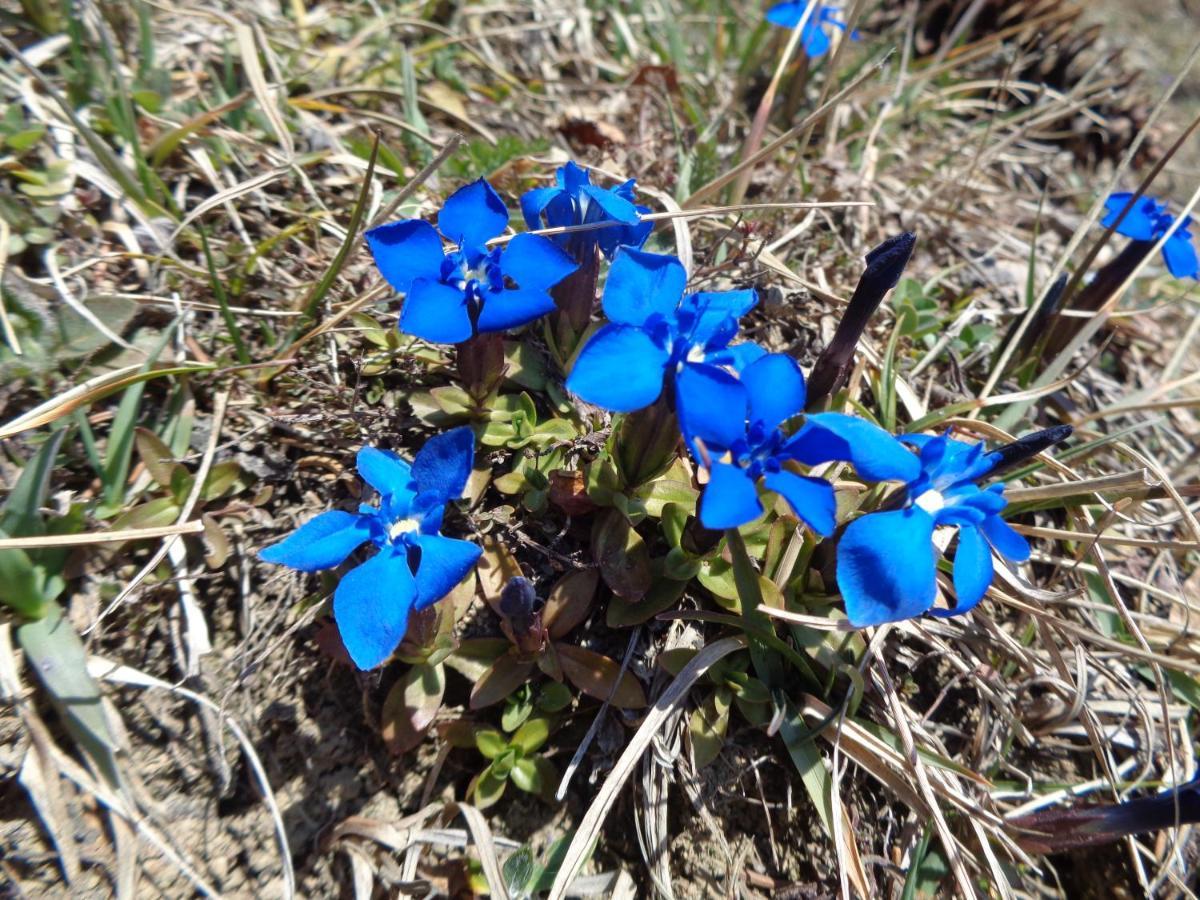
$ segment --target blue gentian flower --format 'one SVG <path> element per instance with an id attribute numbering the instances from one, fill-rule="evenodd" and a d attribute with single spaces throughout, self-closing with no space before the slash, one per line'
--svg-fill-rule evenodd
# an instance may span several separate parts
<path id="1" fill-rule="evenodd" d="M 636 181 L 631 179 L 614 188 L 605 189 L 591 183 L 589 170 L 569 162 L 556 170 L 556 186 L 530 190 L 521 197 L 520 203 L 525 222 L 530 229 L 576 226 L 611 221 L 623 223 L 589 230 L 556 235 L 552 239 L 577 260 L 581 260 L 591 248 L 597 247 L 610 260 L 619 248 L 624 246 L 640 249 L 653 229 L 653 222 L 641 222 L 641 214 L 650 212 L 649 208 L 634 204 Z"/>
<path id="2" fill-rule="evenodd" d="M 683 294 L 688 275 L 676 257 L 623 248 L 617 253 L 608 274 L 601 305 L 610 322 L 595 333 L 580 353 L 565 386 L 588 403 L 616 412 L 631 412 L 652 404 L 662 394 L 664 375 L 675 375 L 691 366 L 703 363 L 740 367 L 765 352 L 752 343 L 728 347 L 738 330 L 738 319 L 756 305 L 758 295 L 752 290 Z"/>
<path id="3" fill-rule="evenodd" d="M 384 663 L 406 635 L 410 611 L 426 609 L 448 594 L 472 569 L 482 551 L 470 542 L 440 535 L 445 505 L 463 494 L 474 460 L 474 435 L 466 425 L 428 439 L 411 463 L 391 452 L 368 447 L 357 453 L 358 474 L 381 495 L 379 506 L 362 505 L 357 514 L 335 510 L 314 517 L 282 541 L 259 552 L 261 560 L 308 572 L 337 567 L 360 546 L 370 541 L 379 552 L 342 576 L 334 594 L 333 612 L 343 643 L 355 664 L 364 671 Z"/>
<path id="4" fill-rule="evenodd" d="M 953 610 L 932 610 L 934 615 L 945 616 L 966 613 L 980 602 L 993 578 L 992 549 L 1012 561 L 1026 561 L 1031 554 L 1027 541 L 1004 522 L 999 514 L 1005 508 L 1004 483 L 999 481 L 981 489 L 977 483 L 1015 459 L 1009 447 L 986 453 L 983 443 L 971 444 L 947 436 L 907 435 L 899 439 L 919 449 L 920 473 L 906 484 L 905 507 L 863 515 L 847 527 L 838 544 L 837 579 L 850 621 L 856 628 L 907 619 L 931 610 L 937 591 L 933 532 L 939 526 L 958 527 L 959 537 L 953 567 L 953 580 L 957 601 Z M 1025 457 L 1037 452 L 1050 444 L 1042 442 L 1026 443 L 1019 448 Z M 1034 436 L 1061 439 L 1070 430 L 1052 429 Z"/>
<path id="5" fill-rule="evenodd" d="M 576 269 L 576 263 L 548 238 L 523 232 L 507 243 L 488 250 L 487 242 L 503 233 L 510 215 L 493 187 L 481 179 L 459 189 L 447 199 L 437 217 L 437 229 L 424 220 L 406 219 L 369 230 L 365 235 L 379 271 L 397 292 L 406 294 L 400 320 L 400 330 L 434 343 L 460 343 L 480 333 L 501 331 L 526 324 L 555 309 L 548 290 Z M 444 252 L 441 235 L 456 245 L 456 249 Z"/>
<path id="6" fill-rule="evenodd" d="M 1177 220 L 1167 212 L 1168 207 L 1149 197 L 1142 196 L 1116 227 L 1116 232 L 1137 241 L 1158 242 Z M 1190 230 L 1193 219 L 1188 215 L 1163 246 L 1162 251 L 1164 260 L 1171 275 L 1178 278 L 1200 278 L 1200 265 Z M 1133 196 L 1131 192 L 1119 192 L 1111 195 L 1105 202 L 1107 213 L 1101 224 L 1107 228 L 1114 224 Z"/>
<path id="7" fill-rule="evenodd" d="M 677 411 L 684 434 L 698 459 L 709 468 L 710 478 L 700 502 L 699 519 L 707 529 L 735 528 L 758 517 L 764 511 L 756 490 L 760 479 L 765 487 L 783 496 L 799 518 L 822 536 L 832 535 L 836 526 L 836 503 L 833 487 L 825 480 L 799 475 L 783 467 L 788 460 L 810 465 L 834 461 L 851 461 L 860 475 L 872 480 L 913 480 L 920 472 L 919 460 L 889 433 L 863 420 L 837 413 L 808 414 L 801 429 L 789 438 L 780 426 L 804 410 L 806 398 L 805 380 L 796 361 L 784 354 L 767 354 L 744 367 L 737 378 L 718 366 L 703 365 L 690 366 L 679 375 L 676 398 Z"/>
<path id="8" fill-rule="evenodd" d="M 824 4 L 816 4 L 817 8 L 813 10 L 801 31 L 801 42 L 807 56 L 814 59 L 822 56 L 828 52 L 831 42 L 827 29 L 831 27 L 845 31 L 848 25 L 838 18 L 838 11 L 835 7 Z M 810 0 L 786 0 L 771 7 L 765 16 L 771 24 L 794 29 L 810 4 Z M 856 30 L 849 34 L 851 40 L 860 40 L 860 33 Z"/>

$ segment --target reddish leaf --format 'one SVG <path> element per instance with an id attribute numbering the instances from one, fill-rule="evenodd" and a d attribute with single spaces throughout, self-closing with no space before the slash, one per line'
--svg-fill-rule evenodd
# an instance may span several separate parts
<path id="1" fill-rule="evenodd" d="M 470 696 L 470 709 L 477 710 L 498 703 L 507 697 L 525 683 L 534 668 L 534 661 L 520 658 L 516 651 L 510 651 L 495 661 L 484 673 L 475 684 Z"/>
<path id="2" fill-rule="evenodd" d="M 596 569 L 580 569 L 566 574 L 552 588 L 542 615 L 543 621 L 552 640 L 560 640 L 587 618 L 591 610 L 600 575 Z"/>
<path id="3" fill-rule="evenodd" d="M 617 509 L 609 509 L 596 520 L 591 535 L 592 555 L 599 565 L 601 574 L 608 587 L 617 595 L 631 601 L 640 600 L 649 588 L 652 580 L 648 551 L 641 537 Z"/>
<path id="4" fill-rule="evenodd" d="M 606 656 L 578 647 L 559 643 L 555 646 L 559 662 L 566 677 L 583 692 L 598 700 L 609 700 L 613 705 L 621 708 L 638 709 L 646 706 L 646 699 L 642 686 L 630 672 L 620 673 L 620 665 Z"/>
<path id="5" fill-rule="evenodd" d="M 331 619 L 326 621 L 318 628 L 315 638 L 315 642 L 320 652 L 336 663 L 353 667 L 353 663 L 343 644 L 335 622 Z"/>
<path id="6" fill-rule="evenodd" d="M 567 515 L 574 516 L 586 514 L 595 509 L 595 505 L 587 495 L 585 474 L 581 471 L 560 469 L 549 473 L 549 499 Z"/>
<path id="7" fill-rule="evenodd" d="M 476 568 L 479 579 L 480 588 L 485 600 L 497 615 L 504 618 L 499 605 L 500 595 L 505 585 L 511 578 L 523 575 L 521 567 L 507 546 L 491 537 L 484 540 L 482 556 Z"/>
<path id="8" fill-rule="evenodd" d="M 441 665 L 418 665 L 412 667 L 390 690 L 383 704 L 381 728 L 382 736 L 392 754 L 400 754 L 412 749 L 420 743 L 441 706 L 445 687 L 445 675 Z"/>

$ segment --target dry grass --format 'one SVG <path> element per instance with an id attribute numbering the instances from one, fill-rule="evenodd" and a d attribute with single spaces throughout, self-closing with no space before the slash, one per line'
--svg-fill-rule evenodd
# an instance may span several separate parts
<path id="1" fill-rule="evenodd" d="M 61 513 L 78 505 L 86 526 L 62 538 L 0 539 L 0 549 L 74 543 L 63 601 L 103 690 L 121 774 L 117 785 L 81 763 L 66 729 L 0 623 L 4 792 L 0 866 L 16 895 L 326 895 L 487 885 L 504 896 L 502 861 L 520 845 L 569 844 L 553 897 L 592 854 L 590 891 L 619 896 L 650 871 L 662 896 L 985 894 L 1000 896 L 1188 895 L 1199 847 L 1189 828 L 1128 839 L 1116 849 L 1046 859 L 1027 853 L 1006 818 L 1074 798 L 1112 798 L 1195 776 L 1200 670 L 1196 439 L 1199 362 L 1195 289 L 1149 269 L 1088 326 L 1097 335 L 1055 360 L 1008 359 L 999 340 L 1062 270 L 1078 263 L 1099 237 L 1093 208 L 1117 170 L 1090 170 L 1058 139 L 1112 93 L 1120 73 L 1085 66 L 1067 91 L 1014 82 L 1029 24 L 956 53 L 917 54 L 905 18 L 778 88 L 797 115 L 769 119 L 760 148 L 745 138 L 785 40 L 756 30 L 758 10 L 726 2 L 529 3 L 264 6 L 86 5 L 73 25 L 50 18 L 51 37 L 6 17 L 0 96 L 25 129 L 46 129 L 27 150 L 7 143 L 1 201 L 3 476 L 9 486 L 52 429 L 66 427 L 48 501 Z M 254 552 L 312 513 L 358 498 L 351 453 L 366 442 L 411 452 L 428 428 L 421 393 L 449 382 L 447 355 L 393 336 L 397 312 L 361 245 L 360 230 L 391 215 L 429 215 L 459 182 L 485 174 L 511 200 L 569 155 L 613 177 L 632 177 L 664 219 L 655 240 L 683 257 L 696 285 L 754 285 L 764 297 L 748 335 L 809 364 L 830 334 L 868 248 L 903 227 L 920 235 L 910 278 L 864 339 L 846 396 L 894 428 L 950 425 L 989 440 L 1064 421 L 1078 428 L 1071 453 L 1041 457 L 1009 494 L 1036 549 L 1031 565 L 1002 570 L 979 612 L 852 633 L 803 602 L 776 614 L 792 653 L 831 675 L 826 692 L 796 690 L 778 736 L 735 721 L 714 764 L 697 768 L 686 728 L 705 666 L 742 647 L 694 584 L 676 614 L 645 625 L 625 662 L 657 698 L 645 718 L 580 704 L 550 747 L 565 765 L 585 731 L 591 744 L 561 805 L 510 796 L 486 816 L 462 801 L 476 762 L 439 737 L 394 758 L 379 735 L 380 705 L 398 672 L 352 674 L 321 650 L 328 584 L 259 564 Z M 555 516 L 531 516 L 494 491 L 469 517 L 470 529 L 508 542 L 528 573 L 587 564 L 585 545 Z M 132 426 L 156 431 L 194 480 L 169 509 Z M 655 665 L 665 650 L 707 645 L 675 681 Z M 241 474 L 227 494 L 205 496 L 205 476 L 230 462 Z M 1185 123 L 1169 105 L 1148 132 L 1168 147 Z M 1179 156 L 1158 184 L 1194 186 L 1194 161 Z M 499 632 L 475 598 L 462 626 L 473 635 Z M 629 636 L 601 627 L 589 639 L 619 657 Z M 468 684 L 454 682 L 441 718 L 465 712 Z M 800 531 L 784 536 L 792 563 L 802 551 Z M 732 184 L 747 203 L 718 205 Z M 1195 73 L 1179 92 L 1194 102 Z"/>

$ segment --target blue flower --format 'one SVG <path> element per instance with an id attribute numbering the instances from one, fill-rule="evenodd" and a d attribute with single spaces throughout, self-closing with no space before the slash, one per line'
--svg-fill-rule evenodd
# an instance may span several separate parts
<path id="1" fill-rule="evenodd" d="M 379 271 L 397 292 L 406 294 L 399 329 L 434 343 L 460 343 L 480 333 L 501 331 L 526 324 L 555 309 L 548 290 L 576 269 L 577 265 L 550 240 L 540 235 L 519 234 L 506 244 L 489 250 L 486 243 L 502 233 L 510 216 L 497 192 L 482 178 L 458 190 L 447 199 L 437 218 L 437 229 L 424 220 L 408 219 L 371 229 L 365 235 Z M 458 248 L 447 252 L 442 249 L 443 235 Z"/>
<path id="2" fill-rule="evenodd" d="M 592 248 L 598 247 L 610 260 L 621 246 L 637 249 L 643 245 L 653 228 L 653 223 L 641 221 L 640 214 L 650 212 L 648 207 L 634 205 L 636 180 L 629 180 L 610 190 L 591 184 L 589 170 L 569 162 L 556 171 L 556 186 L 530 190 L 521 197 L 520 203 L 525 222 L 530 229 L 576 226 L 609 221 L 623 223 L 589 230 L 556 235 L 552 239 L 577 260 L 582 260 Z"/>
<path id="3" fill-rule="evenodd" d="M 980 602 L 993 578 L 992 548 L 1002 556 L 1020 562 L 1030 557 L 1029 543 L 1006 524 L 999 515 L 1006 505 L 1003 481 L 980 489 L 976 482 L 1064 437 L 1070 430 L 1052 429 L 999 450 L 986 453 L 983 443 L 971 444 L 945 436 L 906 435 L 901 440 L 919 449 L 920 474 L 907 482 L 904 508 L 867 514 L 848 525 L 838 544 L 837 579 L 850 621 L 857 628 L 910 618 L 930 610 L 936 598 L 936 561 L 932 541 L 935 528 L 942 526 L 958 527 L 959 535 L 952 573 L 957 602 L 952 610 L 933 610 L 933 614 L 943 616 L 966 613 Z"/>
<path id="4" fill-rule="evenodd" d="M 766 354 L 743 368 L 738 378 L 713 365 L 698 365 L 687 368 L 679 375 L 676 398 L 677 411 L 684 435 L 699 460 L 709 468 L 710 477 L 701 500 L 699 518 L 704 527 L 718 529 L 737 527 L 758 517 L 764 511 L 756 490 L 760 479 L 765 487 L 783 496 L 799 518 L 822 536 L 832 535 L 836 524 L 836 502 L 832 486 L 825 480 L 795 474 L 783 465 L 790 460 L 810 466 L 833 461 L 851 461 L 860 475 L 872 480 L 911 480 L 919 476 L 920 466 L 916 457 L 890 434 L 863 420 L 837 413 L 808 414 L 800 430 L 789 437 L 780 426 L 804 410 L 806 398 L 805 380 L 797 363 L 785 354 Z"/>
<path id="5" fill-rule="evenodd" d="M 765 353 L 752 343 L 728 347 L 738 329 L 738 319 L 756 305 L 757 297 L 753 290 L 682 295 L 688 278 L 678 258 L 623 248 L 617 254 L 609 271 L 601 304 L 609 321 L 584 346 L 566 383 L 567 388 L 587 402 L 615 412 L 631 412 L 652 404 L 662 394 L 664 375 L 675 375 L 698 363 L 740 366 Z"/>
<path id="6" fill-rule="evenodd" d="M 836 17 L 838 13 L 837 8 L 823 4 L 817 4 L 801 31 L 801 41 L 807 56 L 814 59 L 822 56 L 829 51 L 831 43 L 827 30 L 827 25 L 845 31 L 847 24 Z M 786 0 L 771 7 L 766 16 L 767 20 L 773 24 L 788 28 L 796 28 L 811 0 Z M 860 40 L 860 33 L 856 30 L 849 34 L 851 40 Z"/>
<path id="7" fill-rule="evenodd" d="M 381 495 L 379 506 L 362 505 L 357 514 L 336 510 L 318 514 L 282 541 L 259 552 L 261 560 L 308 572 L 337 567 L 362 544 L 373 543 L 380 551 L 342 577 L 334 593 L 333 610 L 342 640 L 353 662 L 364 671 L 384 663 L 404 638 L 411 610 L 423 610 L 442 598 L 470 572 L 482 552 L 471 542 L 444 537 L 440 533 L 445 504 L 462 495 L 474 461 L 474 435 L 465 425 L 429 439 L 410 463 L 391 452 L 368 447 L 359 452 L 356 463 L 360 476 Z"/>
<path id="8" fill-rule="evenodd" d="M 1167 206 L 1151 198 L 1142 196 L 1117 225 L 1116 232 L 1137 241 L 1157 242 L 1172 226 L 1177 219 L 1167 212 Z M 1190 230 L 1192 218 L 1188 215 L 1164 244 L 1162 250 L 1164 260 L 1171 275 L 1178 278 L 1200 278 L 1200 265 Z M 1111 195 L 1105 202 L 1107 214 L 1101 223 L 1105 227 L 1111 227 L 1117 220 L 1134 195 L 1128 192 L 1119 192 Z"/>

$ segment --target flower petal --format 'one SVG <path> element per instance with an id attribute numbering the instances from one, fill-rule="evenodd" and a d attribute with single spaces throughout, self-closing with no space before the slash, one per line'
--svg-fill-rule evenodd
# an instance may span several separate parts
<path id="1" fill-rule="evenodd" d="M 365 236 L 378 270 L 397 293 L 407 293 L 413 281 L 422 278 L 437 281 L 444 256 L 441 238 L 431 224 L 422 220 L 410 219 L 380 226 L 366 232 Z"/>
<path id="2" fill-rule="evenodd" d="M 1116 230 L 1118 233 L 1136 240 L 1149 241 L 1155 239 L 1155 232 L 1160 209 L 1159 204 L 1151 198 L 1142 196 L 1124 217 Z M 1118 192 L 1109 196 L 1105 203 L 1107 213 L 1100 224 L 1106 228 L 1112 226 L 1133 195 L 1129 192 Z"/>
<path id="3" fill-rule="evenodd" d="M 582 350 L 566 382 L 566 388 L 589 403 L 615 412 L 631 412 L 649 405 L 661 394 L 664 371 L 670 356 L 644 332 L 638 328 L 619 325 L 607 325 L 599 330 Z"/>
<path id="4" fill-rule="evenodd" d="M 680 306 L 679 318 L 682 324 L 687 319 L 687 340 L 693 345 L 715 350 L 724 348 L 737 333 L 739 319 L 757 305 L 757 294 L 753 289 L 721 292 L 701 292 L 685 296 Z"/>
<path id="5" fill-rule="evenodd" d="M 442 599 L 471 571 L 481 555 L 481 548 L 468 541 L 449 538 L 440 535 L 422 534 L 413 538 L 420 551 L 420 558 L 416 572 L 416 590 L 415 609 L 422 610 Z"/>
<path id="6" fill-rule="evenodd" d="M 710 479 L 704 490 L 700 505 L 700 520 L 704 527 L 711 529 L 720 529 L 737 527 L 751 521 L 763 513 L 763 508 L 758 498 L 755 482 L 743 468 L 726 463 L 715 463 L 710 470 Z"/>
<path id="7" fill-rule="evenodd" d="M 706 354 L 705 361 L 711 364 L 730 368 L 737 372 L 741 372 L 745 367 L 767 355 L 767 351 L 756 343 L 747 341 Z"/>
<path id="8" fill-rule="evenodd" d="M 542 227 L 541 216 L 552 201 L 563 193 L 562 188 L 557 186 L 530 189 L 520 197 L 520 205 L 526 225 L 531 229 L 538 229 Z"/>
<path id="9" fill-rule="evenodd" d="M 956 596 L 956 605 L 950 610 L 933 610 L 934 614 L 943 617 L 965 613 L 976 606 L 983 597 L 993 578 L 993 566 L 990 547 L 977 527 L 960 528 L 957 548 L 953 566 L 953 579 Z"/>
<path id="10" fill-rule="evenodd" d="M 651 253 L 625 248 L 616 254 L 609 271 L 601 303 L 606 314 L 612 323 L 637 326 L 644 325 L 653 314 L 668 316 L 678 307 L 687 279 L 683 265 L 676 257 Z"/>
<path id="11" fill-rule="evenodd" d="M 347 573 L 339 583 L 333 598 L 334 617 L 344 646 L 355 665 L 362 670 L 373 669 L 387 660 L 404 637 L 416 593 L 416 582 L 410 570 L 404 548 L 386 547 L 366 562 Z"/>
<path id="12" fill-rule="evenodd" d="M 415 494 L 416 486 L 413 482 L 411 463 L 394 453 L 371 447 L 364 447 L 357 454 L 356 467 L 359 474 L 371 487 L 381 495 L 394 497 Z"/>
<path id="13" fill-rule="evenodd" d="M 440 497 L 443 503 L 461 497 L 474 464 L 475 435 L 469 426 L 462 426 L 431 437 L 415 455 L 412 466 L 412 475 L 419 494 Z"/>
<path id="14" fill-rule="evenodd" d="M 981 526 L 985 536 L 998 553 L 1002 556 L 1015 562 L 1024 562 L 1030 558 L 1031 552 L 1028 540 L 1014 530 L 1002 519 L 998 516 L 989 516 L 984 521 Z"/>
<path id="15" fill-rule="evenodd" d="M 687 364 L 676 378 L 675 402 L 681 431 L 689 445 L 696 452 L 693 440 L 701 439 L 711 455 L 719 457 L 736 442 L 746 438 L 747 390 L 735 377 L 714 366 L 695 364 Z"/>
<path id="16" fill-rule="evenodd" d="M 1197 278 L 1200 270 L 1200 261 L 1189 233 L 1181 227 L 1165 243 L 1162 249 L 1164 260 L 1171 275 L 1177 278 Z"/>
<path id="17" fill-rule="evenodd" d="M 605 219 L 618 221 L 630 225 L 637 224 L 640 218 L 634 204 L 612 191 L 590 184 L 581 185 L 580 190 L 603 212 L 603 216 L 599 218 L 589 217 L 593 221 L 601 221 Z"/>
<path id="18" fill-rule="evenodd" d="M 935 556 L 932 544 L 933 519 L 919 507 L 901 510 L 868 514 L 852 522 L 845 530 L 837 545 L 837 582 L 843 597 L 849 621 L 857 628 L 912 618 L 928 610 L 936 596 Z"/>
<path id="19" fill-rule="evenodd" d="M 816 59 L 826 54 L 831 46 L 831 40 L 819 23 L 814 23 L 811 19 L 802 30 L 802 39 L 805 52 L 811 59 Z"/>
<path id="20" fill-rule="evenodd" d="M 552 241 L 542 236 L 522 232 L 512 239 L 501 254 L 499 262 L 501 273 L 514 281 L 520 289 L 548 289 L 576 270 L 579 265 Z"/>
<path id="21" fill-rule="evenodd" d="M 918 477 L 921 471 L 921 461 L 901 443 L 886 431 L 864 420 L 838 413 L 821 413 L 807 416 L 803 428 L 787 443 L 786 452 L 790 457 L 808 465 L 832 461 L 850 461 L 862 477 L 872 481 L 897 480 L 908 482 Z"/>
<path id="22" fill-rule="evenodd" d="M 458 343 L 469 339 L 473 334 L 464 291 L 437 281 L 419 279 L 412 284 L 401 311 L 400 330 L 434 343 Z"/>
<path id="23" fill-rule="evenodd" d="M 760 423 L 766 430 L 772 430 L 804 409 L 805 401 L 805 382 L 799 366 L 793 358 L 785 354 L 773 353 L 762 357 L 741 371 L 740 378 L 748 393 L 750 406 L 749 414 L 752 422 Z"/>
<path id="24" fill-rule="evenodd" d="M 798 24 L 807 4 L 804 0 L 786 0 L 771 7 L 766 14 L 766 19 L 771 23 L 782 27 L 793 28 Z"/>
<path id="25" fill-rule="evenodd" d="M 802 476 L 786 471 L 767 473 L 763 481 L 767 488 L 783 496 L 795 513 L 817 533 L 825 537 L 832 536 L 836 527 L 836 498 L 832 485 L 821 479 Z"/>
<path id="26" fill-rule="evenodd" d="M 485 293 L 482 309 L 478 319 L 477 326 L 480 333 L 503 331 L 527 324 L 554 310 L 555 304 L 552 297 L 542 288 L 532 287 L 526 289 L 498 290 Z"/>
<path id="27" fill-rule="evenodd" d="M 487 241 L 501 234 L 509 220 L 509 214 L 502 199 L 487 181 L 480 179 L 455 191 L 445 202 L 438 216 L 438 229 L 448 238 L 457 244 L 470 255 L 484 254 Z"/>
<path id="28" fill-rule="evenodd" d="M 282 565 L 305 572 L 311 572 L 334 567 L 340 564 L 355 550 L 372 537 L 367 518 L 343 511 L 331 510 L 320 514 L 306 522 L 283 540 L 260 551 L 259 556 L 264 562 Z"/>

